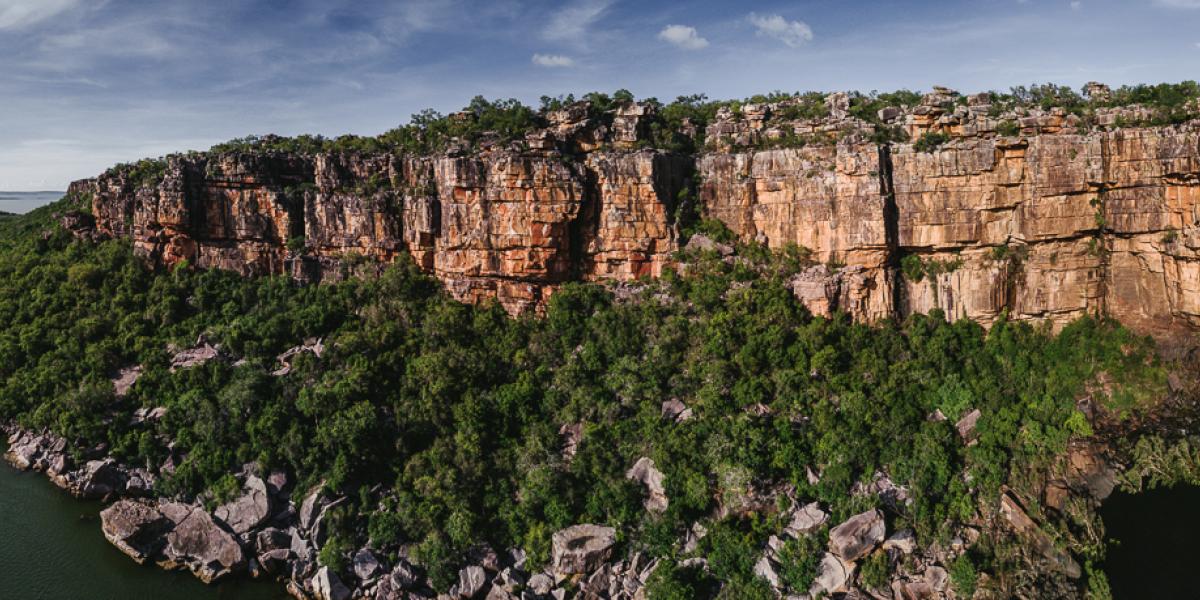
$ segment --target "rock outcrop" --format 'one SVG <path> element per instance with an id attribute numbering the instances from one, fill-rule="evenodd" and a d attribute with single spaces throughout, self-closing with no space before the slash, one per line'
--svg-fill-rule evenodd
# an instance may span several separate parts
<path id="1" fill-rule="evenodd" d="M 939 87 L 914 106 L 881 109 L 879 120 L 917 140 L 936 133 L 939 144 L 871 142 L 872 124 L 849 114 L 846 94 L 830 95 L 825 118 L 788 118 L 799 99 L 721 110 L 707 128 L 705 151 L 691 155 L 636 148 L 647 140 L 652 105 L 622 105 L 604 122 L 580 104 L 545 114 L 546 128 L 528 134 L 523 145 L 487 145 L 472 155 L 455 148 L 439 156 L 351 153 L 298 154 L 264 151 L 169 156 L 162 180 L 142 181 L 119 169 L 72 186 L 72 193 L 91 195 L 92 218 L 70 220 L 80 235 L 128 235 L 137 253 L 156 263 L 228 269 L 249 275 L 285 272 L 308 282 L 370 272 L 406 253 L 424 270 L 440 279 L 455 298 L 472 302 L 496 298 L 509 312 L 539 311 L 553 291 L 566 281 L 626 281 L 662 273 L 684 241 L 676 218 L 691 210 L 723 221 L 742 241 L 806 248 L 814 265 L 791 282 L 796 295 L 817 315 L 841 311 L 868 321 L 936 310 L 989 325 L 1000 318 L 1048 321 L 1058 326 L 1084 314 L 1110 314 L 1138 331 L 1164 338 L 1200 329 L 1200 122 L 1158 127 L 1123 127 L 1123 123 L 1146 116 L 1144 107 L 1098 108 L 1089 123 L 1060 109 L 999 113 L 986 94 L 966 97 Z"/>

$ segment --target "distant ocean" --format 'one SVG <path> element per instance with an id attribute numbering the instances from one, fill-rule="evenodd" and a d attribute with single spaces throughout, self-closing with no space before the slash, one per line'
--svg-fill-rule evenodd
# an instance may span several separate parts
<path id="1" fill-rule="evenodd" d="M 58 200 L 64 196 L 64 192 L 43 191 L 33 192 L 8 192 L 0 191 L 0 211 L 5 212 L 23 214 L 42 206 Z"/>

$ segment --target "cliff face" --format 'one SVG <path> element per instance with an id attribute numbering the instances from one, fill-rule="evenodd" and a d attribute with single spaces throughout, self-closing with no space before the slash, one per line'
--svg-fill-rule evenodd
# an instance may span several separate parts
<path id="1" fill-rule="evenodd" d="M 230 269 L 246 275 L 286 273 L 307 281 L 332 279 L 391 260 L 405 250 L 457 298 L 470 302 L 494 297 L 512 313 L 535 310 L 566 280 L 627 280 L 661 274 L 681 245 L 676 215 L 684 199 L 695 195 L 704 214 L 722 220 L 738 237 L 778 248 L 793 244 L 809 249 L 817 264 L 792 281 L 795 292 L 815 314 L 844 310 L 859 319 L 874 320 L 935 309 L 990 325 L 1006 310 L 1013 319 L 1049 320 L 1057 326 L 1085 314 L 1107 313 L 1141 332 L 1163 337 L 1200 330 L 1200 122 L 1170 127 L 1118 128 L 1118 115 L 1102 114 L 1096 127 L 1087 128 L 1061 111 L 1035 112 L 1016 121 L 1019 130 L 998 135 L 999 121 L 981 96 L 956 105 L 939 89 L 915 108 L 881 110 L 880 118 L 917 139 L 930 132 L 946 136 L 936 148 L 868 142 L 865 123 L 847 115 L 844 95 L 829 96 L 830 116 L 772 126 L 770 116 L 780 105 L 746 105 L 739 116 L 725 111 L 708 129 L 709 148 L 696 156 L 632 149 L 645 134 L 646 107 L 635 105 L 618 110 L 609 127 L 590 122 L 584 110 L 550 113 L 551 127 L 530 134 L 522 147 L 492 148 L 471 156 L 401 157 L 395 155 L 239 153 L 171 157 L 162 180 L 143 186 L 117 171 L 72 187 L 90 194 L 99 230 L 133 239 L 137 253 L 168 266 L 184 259 L 199 267 Z M 750 149 L 782 135 L 820 136 L 828 142 L 778 149 Z"/>

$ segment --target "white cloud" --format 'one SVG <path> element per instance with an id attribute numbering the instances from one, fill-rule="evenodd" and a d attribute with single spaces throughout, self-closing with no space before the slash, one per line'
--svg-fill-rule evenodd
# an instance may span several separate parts
<path id="1" fill-rule="evenodd" d="M 1155 3 L 1159 5 L 1173 8 L 1194 9 L 1200 9 L 1200 0 L 1155 0 Z"/>
<path id="2" fill-rule="evenodd" d="M 697 50 L 702 49 L 708 46 L 709 42 L 698 34 L 697 30 L 693 27 L 681 25 L 668 25 L 658 34 L 658 38 L 681 48 L 689 50 Z"/>
<path id="3" fill-rule="evenodd" d="M 586 32 L 587 28 L 599 18 L 608 8 L 613 0 L 577 0 L 555 13 L 542 33 L 543 37 L 550 40 L 578 41 Z"/>
<path id="4" fill-rule="evenodd" d="M 1083 2 L 1079 0 L 1075 0 L 1070 3 L 1071 10 L 1079 10 L 1083 7 Z"/>
<path id="5" fill-rule="evenodd" d="M 551 55 L 536 53 L 532 56 L 532 61 L 535 65 L 552 68 L 559 67 L 570 67 L 575 65 L 574 60 L 567 56 L 559 55 Z"/>
<path id="6" fill-rule="evenodd" d="M 47 19 L 74 7 L 79 4 L 79 0 L 0 0 L 0 29 L 12 29 L 28 26 Z"/>
<path id="7" fill-rule="evenodd" d="M 802 21 L 789 21 L 779 15 L 759 15 L 751 12 L 746 19 L 757 28 L 757 35 L 776 39 L 793 48 L 799 47 L 811 41 L 814 36 L 811 27 Z"/>

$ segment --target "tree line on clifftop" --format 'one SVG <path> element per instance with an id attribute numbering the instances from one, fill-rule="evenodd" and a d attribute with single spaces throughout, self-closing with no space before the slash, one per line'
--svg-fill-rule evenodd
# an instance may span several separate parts
<path id="1" fill-rule="evenodd" d="M 128 240 L 82 241 L 50 222 L 50 213 L 67 208 L 68 199 L 5 225 L 0 253 L 0 419 L 55 431 L 80 449 L 104 444 L 118 460 L 155 469 L 173 456 L 178 466 L 158 484 L 159 494 L 226 500 L 238 491 L 234 473 L 248 462 L 293 473 L 302 489 L 318 484 L 350 500 L 336 509 L 322 563 L 345 570 L 350 552 L 368 543 L 388 554 L 409 543 L 436 583 L 448 585 L 468 548 L 479 542 L 526 549 L 534 566 L 548 560 L 552 532 L 579 522 L 617 526 L 622 546 L 669 559 L 650 584 L 652 598 L 767 598 L 770 589 L 752 571 L 768 537 L 786 525 L 770 506 L 736 510 L 743 499 L 783 486 L 830 509 L 834 523 L 872 507 L 884 508 L 891 530 L 911 528 L 923 545 L 943 541 L 1007 489 L 1037 490 L 1070 440 L 1093 436 L 1096 422 L 1078 409 L 1079 398 L 1092 393 L 1111 420 L 1133 419 L 1163 395 L 1165 372 L 1150 342 L 1105 319 L 1083 318 L 1056 334 L 1044 327 L 1002 320 L 989 331 L 970 321 L 949 322 L 938 312 L 872 325 L 811 316 L 786 284 L 803 262 L 750 245 L 739 249 L 745 260 L 727 261 L 711 250 L 680 257 L 689 267 L 616 293 L 601 284 L 568 284 L 554 294 L 543 317 L 510 318 L 497 304 L 470 306 L 455 301 L 403 256 L 381 276 L 306 287 L 282 277 L 244 278 L 217 270 L 150 270 L 133 256 Z M 960 594 L 975 586 L 978 572 L 1000 579 L 1020 566 L 1019 549 L 1011 537 L 986 535 L 953 568 Z M 660 515 L 643 509 L 644 489 L 624 475 L 639 457 L 650 457 L 664 475 L 669 507 Z M 1096 514 L 1081 508 L 1051 525 L 1076 555 L 1100 559 L 1104 544 L 1079 533 L 1095 524 Z M 785 585 L 805 591 L 822 548 L 796 541 L 786 547 Z M 220 347 L 224 359 L 172 370 L 170 346 L 187 347 L 200 335 Z M 879 473 L 907 489 L 912 503 L 884 506 L 876 496 L 851 493 Z M 323 339 L 324 354 L 298 354 L 286 375 L 275 375 L 278 355 L 309 337 Z M 131 364 L 145 369 L 127 395 L 116 396 L 111 379 Z M 964 444 L 953 424 L 971 410 L 980 410 L 975 444 Z M 675 542 L 699 521 L 710 533 L 687 554 Z M 692 412 L 688 420 L 663 419 L 663 402 L 678 401 Z M 138 408 L 166 408 L 158 422 L 132 419 Z M 573 457 L 563 455 L 563 431 L 579 427 Z M 888 562 L 877 557 L 862 567 L 886 582 Z M 707 571 L 676 566 L 695 555 L 707 558 Z"/>
<path id="2" fill-rule="evenodd" d="M 537 109 L 514 99 L 489 100 L 478 95 L 462 110 L 447 116 L 431 108 L 412 115 L 409 122 L 377 136 L 342 135 L 336 138 L 307 134 L 290 137 L 272 135 L 243 137 L 212 146 L 208 153 L 271 151 L 310 154 L 339 152 L 426 155 L 443 153 L 454 144 L 466 150 L 477 149 L 482 141 L 502 145 L 522 141 L 527 133 L 546 126 L 548 114 L 582 101 L 588 102 L 588 117 L 610 122 L 616 109 L 636 100 L 632 93 L 623 89 L 613 93 L 593 92 L 577 97 L 573 95 L 543 96 Z M 1015 87 L 1006 92 L 988 92 L 991 117 L 1016 110 L 1060 108 L 1087 120 L 1095 109 L 1137 105 L 1149 108 L 1154 117 L 1139 125 L 1166 125 L 1179 123 L 1200 117 L 1200 84 L 1190 80 L 1175 84 L 1121 86 L 1104 98 L 1090 98 L 1066 85 L 1042 84 Z M 680 96 L 668 104 L 651 97 L 639 101 L 656 107 L 648 117 L 647 138 L 639 143 L 644 147 L 693 154 L 706 147 L 705 127 L 716 119 L 719 110 L 728 109 L 736 119 L 744 105 L 787 102 L 776 117 L 786 120 L 826 118 L 830 113 L 823 92 L 773 92 L 736 100 L 712 100 L 703 94 Z M 893 92 L 849 93 L 849 114 L 874 126 L 876 142 L 908 141 L 903 132 L 880 121 L 879 111 L 887 107 L 912 107 L 919 104 L 923 95 L 906 89 Z M 164 158 L 141 160 L 113 168 L 129 171 L 132 181 L 147 184 L 160 180 L 165 169 Z M 771 142 L 775 145 L 814 143 L 806 136 L 792 136 Z M 1005 121 L 1000 127 L 1001 134 L 1016 135 L 1014 123 Z M 968 97 L 959 95 L 953 102 L 965 104 Z"/>

